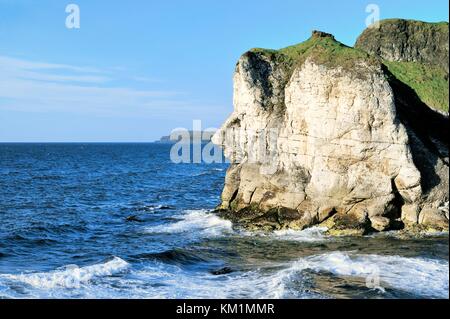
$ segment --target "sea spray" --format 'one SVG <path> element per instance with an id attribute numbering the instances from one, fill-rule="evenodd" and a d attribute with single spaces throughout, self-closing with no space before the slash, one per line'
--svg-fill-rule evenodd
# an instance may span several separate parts
<path id="1" fill-rule="evenodd" d="M 93 278 L 108 276 L 121 272 L 128 268 L 129 264 L 119 257 L 115 257 L 111 260 L 103 263 L 82 267 L 78 267 L 77 265 L 68 265 L 54 271 L 42 273 L 36 273 L 13 275 L 0 275 L 2 277 L 22 282 L 37 288 L 46 289 L 50 289 L 58 287 L 71 288 L 80 288 L 82 284 L 88 284 Z"/>

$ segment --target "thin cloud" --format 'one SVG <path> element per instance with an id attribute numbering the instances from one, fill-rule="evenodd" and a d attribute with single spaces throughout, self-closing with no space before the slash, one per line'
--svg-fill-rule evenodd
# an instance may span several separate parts
<path id="1" fill-rule="evenodd" d="M 53 63 L 41 62 L 29 61 L 6 56 L 0 56 L 0 66 L 9 66 L 25 70 L 46 70 L 44 69 L 50 70 L 55 69 L 72 71 L 76 72 L 91 73 L 100 73 L 101 70 L 91 67 L 82 67 L 64 64 L 57 64 Z"/>
<path id="2" fill-rule="evenodd" d="M 138 82 L 145 82 L 158 83 L 162 83 L 163 81 L 159 79 L 146 77 L 140 76 L 132 76 L 131 79 Z"/>
<path id="3" fill-rule="evenodd" d="M 100 70 L 93 68 L 43 62 L 34 62 L 0 55 L 0 108 L 37 112 L 60 111 L 88 113 L 123 114 L 137 109 L 154 107 L 157 112 L 167 110 L 170 106 L 179 104 L 181 92 L 166 90 L 144 90 L 131 87 L 117 87 L 113 85 L 115 81 L 123 80 L 115 77 L 108 72 L 104 73 Z M 135 75 L 128 78 L 137 78 Z"/>

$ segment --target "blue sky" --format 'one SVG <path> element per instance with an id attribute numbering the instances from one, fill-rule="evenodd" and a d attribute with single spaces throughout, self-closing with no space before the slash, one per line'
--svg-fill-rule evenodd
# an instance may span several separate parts
<path id="1" fill-rule="evenodd" d="M 252 47 L 280 48 L 306 40 L 314 28 L 332 33 L 343 43 L 351 46 L 365 27 L 366 6 L 372 2 L 380 6 L 381 19 L 396 17 L 432 21 L 448 21 L 448 0 L 411 1 L 397 0 L 370 1 L 354 0 L 331 1 L 327 0 L 304 1 L 300 0 L 215 0 L 164 1 L 60 0 L 0 0 L 0 142 L 53 141 L 152 141 L 178 127 L 191 128 L 193 119 L 202 119 L 203 128 L 218 127 L 232 111 L 232 76 L 235 64 L 240 55 Z M 67 29 L 65 8 L 71 2 L 80 7 L 80 29 Z"/>

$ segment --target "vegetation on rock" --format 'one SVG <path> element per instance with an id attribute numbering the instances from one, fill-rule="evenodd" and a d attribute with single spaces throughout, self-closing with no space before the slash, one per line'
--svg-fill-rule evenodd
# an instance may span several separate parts
<path id="1" fill-rule="evenodd" d="M 415 91 L 421 100 L 431 108 L 448 113 L 449 109 L 449 96 L 448 65 L 446 71 L 444 61 L 446 57 L 445 52 L 434 55 L 430 54 L 414 55 L 421 50 L 406 49 L 410 47 L 434 46 L 438 44 L 430 44 L 427 39 L 431 37 L 448 40 L 448 22 L 428 23 L 411 20 L 388 19 L 382 21 L 380 29 L 367 29 L 359 38 L 354 48 L 345 45 L 336 40 L 333 35 L 318 31 L 313 31 L 313 35 L 307 40 L 301 43 L 277 50 L 258 48 L 253 48 L 250 52 L 263 55 L 285 68 L 289 77 L 296 68 L 304 63 L 308 57 L 318 64 L 333 68 L 339 67 L 346 71 L 356 71 L 354 66 L 360 62 L 365 62 L 370 65 L 384 64 L 395 77 Z M 395 59 L 383 51 L 380 47 L 395 41 L 409 41 L 408 45 L 398 44 L 406 48 L 399 49 Z M 433 52 L 446 50 L 441 48 L 431 48 Z M 427 52 L 428 48 L 424 48 L 422 53 Z M 359 76 L 365 76 L 360 72 Z M 390 36 L 390 32 L 395 34 Z"/>
<path id="2" fill-rule="evenodd" d="M 449 64 L 449 49 L 448 45 L 449 35 L 448 22 L 430 23 L 412 20 L 394 19 L 388 19 L 380 22 L 379 28 L 367 28 L 356 41 L 355 47 L 382 58 L 384 63 L 395 77 L 413 89 L 422 101 L 430 107 L 434 109 L 448 113 L 449 109 L 449 85 L 448 80 Z"/>
<path id="3" fill-rule="evenodd" d="M 270 59 L 284 65 L 288 70 L 289 77 L 295 69 L 300 66 L 309 58 L 316 63 L 322 65 L 332 68 L 340 67 L 346 71 L 354 71 L 355 63 L 361 62 L 365 62 L 371 65 L 375 65 L 379 64 L 379 60 L 364 51 L 350 47 L 336 40 L 333 35 L 317 31 L 313 31 L 313 34 L 307 41 L 278 50 L 255 48 L 249 52 L 264 55 Z"/>
<path id="4" fill-rule="evenodd" d="M 439 67 L 416 62 L 398 62 L 384 61 L 384 63 L 392 74 L 399 80 L 413 89 L 423 102 L 434 109 L 441 111 L 448 112 L 449 110 L 449 90 L 448 73 Z"/>

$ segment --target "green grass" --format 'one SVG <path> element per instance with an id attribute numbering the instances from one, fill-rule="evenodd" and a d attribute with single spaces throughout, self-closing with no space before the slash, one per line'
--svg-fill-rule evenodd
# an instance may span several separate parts
<path id="1" fill-rule="evenodd" d="M 437 110 L 443 111 L 448 113 L 449 109 L 449 104 L 448 100 L 449 96 L 447 64 L 445 52 L 445 46 L 437 50 L 435 54 L 427 51 L 423 57 L 423 61 L 411 62 L 403 62 L 383 61 L 391 73 L 399 80 L 413 89 L 421 100 L 430 107 Z M 381 29 L 373 28 L 365 30 L 358 39 L 355 46 L 362 48 L 366 47 L 369 51 L 376 51 L 380 41 L 395 42 L 397 38 L 412 47 L 439 46 L 444 46 L 449 44 L 445 40 L 448 36 L 448 22 L 443 22 L 431 23 L 413 20 L 394 19 L 380 20 Z M 437 43 L 429 43 L 429 38 L 435 34 Z"/>
<path id="2" fill-rule="evenodd" d="M 409 19 L 385 19 L 380 21 L 381 24 L 399 24 L 403 22 L 405 22 L 409 24 L 419 28 L 424 31 L 430 31 L 445 32 L 448 28 L 448 22 L 444 21 L 438 22 L 427 22 Z"/>
<path id="3" fill-rule="evenodd" d="M 337 41 L 331 36 L 317 36 L 314 35 L 306 41 L 299 44 L 276 50 L 257 48 L 250 50 L 251 52 L 264 55 L 275 61 L 286 68 L 289 79 L 295 68 L 304 63 L 307 58 L 311 58 L 315 63 L 333 68 L 338 67 L 350 72 L 356 73 L 362 78 L 367 77 L 367 70 L 363 68 L 358 68 L 354 66 L 363 61 L 369 65 L 379 65 L 383 63 L 395 77 L 413 89 L 422 101 L 432 108 L 447 112 L 449 111 L 449 91 L 447 73 L 437 66 L 431 66 L 413 62 L 396 62 L 382 61 L 378 58 L 367 53 L 360 49 L 349 47 Z M 446 28 L 448 23 L 437 23 L 428 27 L 432 28 Z"/>
<path id="4" fill-rule="evenodd" d="M 449 111 L 449 85 L 446 72 L 442 69 L 438 67 L 414 62 L 394 62 L 384 61 L 384 63 L 395 77 L 412 88 L 423 102 L 432 108 L 447 112 Z"/>
<path id="5" fill-rule="evenodd" d="M 340 67 L 349 71 L 355 71 L 355 63 L 358 61 L 363 61 L 371 63 L 379 63 L 377 59 L 373 57 L 361 50 L 349 47 L 337 41 L 331 36 L 325 36 L 321 37 L 313 36 L 305 42 L 278 50 L 274 50 L 257 48 L 251 50 L 251 52 L 263 54 L 284 64 L 292 71 L 298 66 L 304 63 L 307 58 L 311 58 L 315 63 L 331 67 Z"/>
<path id="6" fill-rule="evenodd" d="M 317 38 L 313 37 L 308 40 L 298 45 L 291 46 L 280 50 L 280 52 L 288 56 L 296 62 L 303 63 L 307 57 L 311 57 L 314 62 L 332 67 L 337 67 L 339 66 L 345 69 L 351 69 L 354 65 L 355 61 L 359 60 L 362 61 L 369 61 L 376 62 L 368 54 L 360 50 L 349 47 L 337 41 L 330 37 L 325 37 Z"/>

